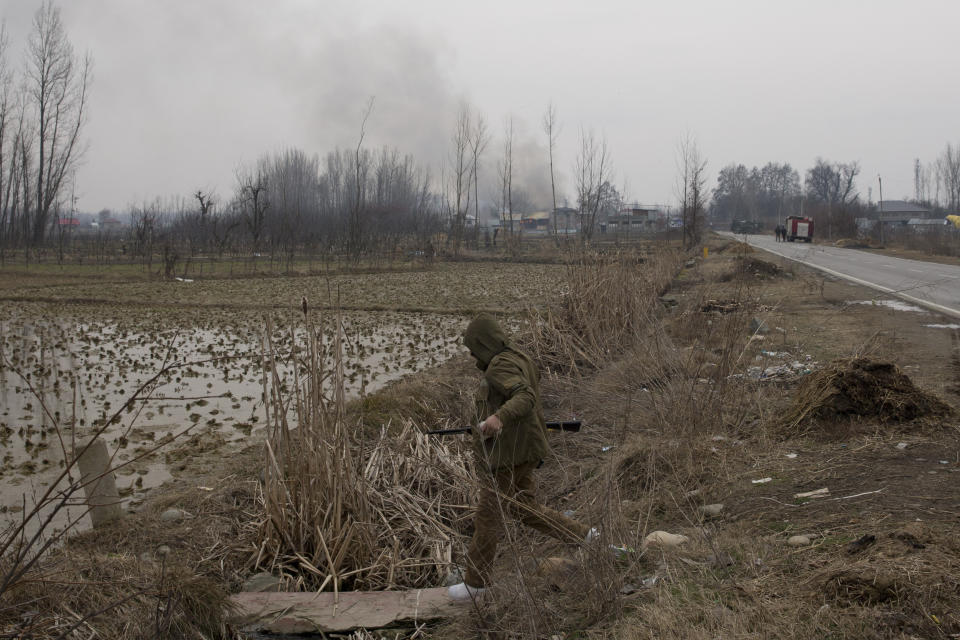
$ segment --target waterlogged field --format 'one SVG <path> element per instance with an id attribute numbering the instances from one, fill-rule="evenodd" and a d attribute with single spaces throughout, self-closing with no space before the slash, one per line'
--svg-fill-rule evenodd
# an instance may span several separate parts
<path id="1" fill-rule="evenodd" d="M 0 368 L 0 527 L 16 518 L 55 479 L 71 450 L 101 428 L 118 465 L 118 486 L 127 507 L 136 508 L 147 492 L 189 465 L 191 455 L 228 453 L 262 430 L 265 419 L 262 399 L 267 316 L 273 328 L 271 341 L 282 376 L 292 371 L 290 353 L 306 345 L 306 326 L 300 306 L 301 295 L 310 300 L 310 323 L 323 334 L 328 353 L 339 318 L 342 328 L 342 349 L 348 393 L 355 396 L 376 390 L 401 376 L 438 364 L 461 351 L 459 336 L 474 309 L 515 310 L 538 304 L 562 275 L 561 267 L 544 265 L 443 264 L 430 271 L 335 276 L 177 282 L 63 282 L 5 289 L 0 304 L 0 347 L 5 365 Z M 153 450 L 174 434 L 182 434 L 155 454 Z M 337 300 L 344 312 L 321 309 Z"/>

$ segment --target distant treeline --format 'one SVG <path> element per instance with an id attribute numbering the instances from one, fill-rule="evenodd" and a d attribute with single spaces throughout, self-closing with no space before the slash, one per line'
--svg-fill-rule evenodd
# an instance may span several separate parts
<path id="1" fill-rule="evenodd" d="M 788 164 L 767 163 L 764 167 L 749 168 L 741 164 L 730 164 L 720 170 L 709 209 L 711 219 L 720 222 L 742 219 L 760 222 L 771 228 L 788 216 L 802 213 L 822 219 L 821 230 L 827 236 L 851 236 L 856 234 L 856 218 L 865 216 L 876 208 L 874 204 L 862 200 L 856 180 L 861 170 L 858 162 L 839 163 L 817 158 L 814 166 L 807 171 L 802 186 L 799 173 Z M 940 156 L 927 166 L 915 160 L 915 187 L 912 202 L 943 215 L 960 211 L 960 145 L 954 146 L 948 143 Z"/>

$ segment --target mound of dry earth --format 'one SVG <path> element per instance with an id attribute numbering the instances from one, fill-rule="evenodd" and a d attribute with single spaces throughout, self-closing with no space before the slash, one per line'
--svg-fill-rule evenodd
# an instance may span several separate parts
<path id="1" fill-rule="evenodd" d="M 885 423 L 899 423 L 929 417 L 944 417 L 953 413 L 953 409 L 934 395 L 916 387 L 909 377 L 891 362 L 863 357 L 840 359 L 806 377 L 799 388 L 787 420 L 788 424 L 795 426 L 810 420 L 832 421 L 850 417 L 870 417 Z"/>

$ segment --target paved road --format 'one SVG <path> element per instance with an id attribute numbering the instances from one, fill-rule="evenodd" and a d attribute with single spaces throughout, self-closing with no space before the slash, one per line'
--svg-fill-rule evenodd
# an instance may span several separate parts
<path id="1" fill-rule="evenodd" d="M 885 256 L 868 252 L 822 245 L 801 243 L 777 243 L 773 235 L 751 235 L 735 234 L 738 239 L 745 239 L 751 245 L 831 274 L 884 292 L 937 311 L 960 318 L 960 266 L 946 265 Z M 721 232 L 723 236 L 734 237 L 733 233 Z"/>

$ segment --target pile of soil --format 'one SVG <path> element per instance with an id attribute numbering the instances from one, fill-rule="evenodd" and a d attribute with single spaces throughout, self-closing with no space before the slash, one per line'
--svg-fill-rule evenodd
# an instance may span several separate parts
<path id="1" fill-rule="evenodd" d="M 783 269 L 779 266 L 771 262 L 765 261 L 749 255 L 745 255 L 737 258 L 733 269 L 719 278 L 719 282 L 727 282 L 735 279 L 740 280 L 746 280 L 755 279 L 764 280 L 777 277 L 783 275 Z"/>
<path id="2" fill-rule="evenodd" d="M 751 257 L 743 257 L 738 260 L 737 269 L 743 276 L 766 277 L 774 277 L 783 273 L 783 269 L 777 265 L 773 263 L 750 256 Z"/>
<path id="3" fill-rule="evenodd" d="M 828 421 L 852 417 L 866 417 L 875 418 L 884 423 L 901 423 L 927 417 L 943 417 L 953 413 L 953 409 L 937 397 L 920 389 L 894 363 L 865 357 L 840 359 L 806 377 L 800 386 L 787 420 L 788 424 L 794 426 L 813 419 Z"/>

